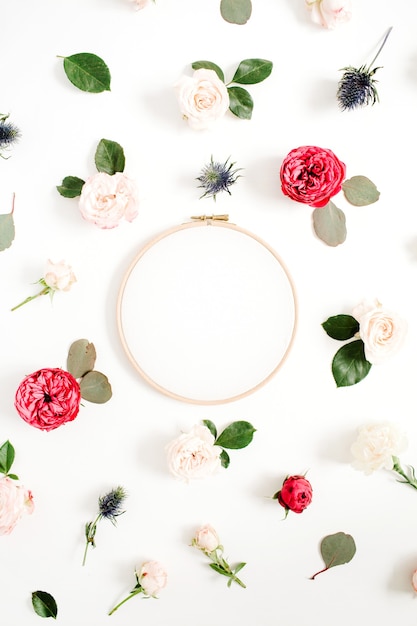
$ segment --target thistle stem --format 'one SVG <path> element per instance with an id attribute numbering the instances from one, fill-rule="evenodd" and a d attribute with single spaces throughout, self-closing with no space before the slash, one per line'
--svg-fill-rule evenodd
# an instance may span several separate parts
<path id="1" fill-rule="evenodd" d="M 137 595 L 142 592 L 142 588 L 140 587 L 139 589 L 135 589 L 125 598 L 114 607 L 108 614 L 109 616 L 113 614 L 120 607 L 126 602 L 133 597 Z"/>
<path id="2" fill-rule="evenodd" d="M 102 518 L 100 513 L 93 522 L 87 525 L 86 532 L 86 542 L 83 559 L 82 566 L 85 566 L 88 550 L 90 544 L 95 546 L 94 539 L 98 521 Z"/>
<path id="3" fill-rule="evenodd" d="M 372 61 L 369 65 L 369 70 L 370 70 L 378 57 L 384 46 L 387 40 L 389 35 L 391 32 L 393 27 L 391 26 L 385 35 L 381 45 Z"/>
<path id="4" fill-rule="evenodd" d="M 46 295 L 50 292 L 51 288 L 47 286 L 37 294 L 32 296 L 27 297 L 26 299 L 11 309 L 11 311 L 14 311 L 22 306 L 27 303 L 39 297 L 39 296 Z"/>

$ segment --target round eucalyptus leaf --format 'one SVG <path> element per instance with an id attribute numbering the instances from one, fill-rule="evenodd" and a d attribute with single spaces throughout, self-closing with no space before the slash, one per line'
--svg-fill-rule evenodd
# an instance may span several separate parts
<path id="1" fill-rule="evenodd" d="M 250 18 L 252 11 L 252 5 L 251 0 L 221 0 L 220 5 L 220 12 L 224 20 L 230 23 L 241 25 L 245 24 Z"/>
<path id="2" fill-rule="evenodd" d="M 80 385 L 80 390 L 82 398 L 90 402 L 100 404 L 107 402 L 112 396 L 112 391 L 111 386 L 106 376 L 100 372 L 96 371 L 90 371 L 81 378 Z"/>
<path id="3" fill-rule="evenodd" d="M 375 185 L 371 180 L 364 176 L 359 175 L 347 180 L 341 185 L 346 198 L 352 205 L 359 206 L 365 206 L 375 202 L 380 198 L 380 193 Z"/>
<path id="4" fill-rule="evenodd" d="M 0 214 L 0 252 L 10 247 L 14 239 L 15 235 L 15 229 L 13 216 L 12 212 L 7 214 Z"/>
<path id="5" fill-rule="evenodd" d="M 347 232 L 346 227 L 346 220 L 343 212 L 332 202 L 330 200 L 328 204 L 321 208 L 316 208 L 313 212 L 313 227 L 318 238 L 328 245 L 334 247 L 341 244 L 345 241 Z"/>
<path id="6" fill-rule="evenodd" d="M 350 562 L 355 554 L 356 552 L 356 547 L 354 539 L 350 534 L 346 534 L 342 532 L 339 532 L 334 534 L 324 537 L 321 543 L 321 553 L 324 561 L 327 568 L 329 568 Z"/>
<path id="7" fill-rule="evenodd" d="M 96 361 L 96 353 L 95 346 L 86 339 L 79 339 L 71 344 L 67 359 L 67 369 L 76 379 L 80 378 L 93 369 Z"/>

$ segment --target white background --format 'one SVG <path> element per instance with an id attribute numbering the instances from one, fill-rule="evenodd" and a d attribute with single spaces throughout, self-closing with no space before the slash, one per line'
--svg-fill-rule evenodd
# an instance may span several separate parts
<path id="1" fill-rule="evenodd" d="M 245 27 L 224 23 L 216 0 L 161 0 L 138 13 L 128 0 L 3 0 L 1 33 L 2 85 L 0 107 L 21 128 L 22 138 L 9 160 L 0 162 L 0 213 L 8 213 L 14 191 L 16 234 L 12 247 L 0 254 L 1 302 L 0 441 L 10 440 L 17 451 L 13 469 L 34 495 L 35 514 L 22 520 L 11 535 L 0 537 L 0 597 L 3 623 L 12 626 L 40 623 L 31 606 L 31 592 L 40 588 L 57 599 L 60 625 L 101 626 L 107 619 L 115 625 L 236 626 L 298 626 L 364 623 L 415 625 L 417 602 L 409 580 L 417 564 L 417 493 L 384 470 L 368 477 L 353 469 L 349 449 L 359 426 L 369 421 L 391 420 L 406 431 L 410 444 L 401 461 L 417 464 L 416 377 L 416 321 L 417 227 L 415 197 L 415 146 L 417 98 L 417 9 L 411 0 L 353 0 L 353 20 L 331 32 L 313 24 L 302 0 L 254 0 L 253 15 Z M 116 297 L 124 274 L 136 251 L 158 233 L 188 219 L 193 213 L 228 212 L 234 222 L 264 238 L 284 259 L 296 284 L 300 310 L 298 331 L 291 355 L 277 376 L 257 393 L 235 403 L 209 407 L 180 403 L 155 391 L 138 377 L 122 350 L 116 326 Z M 290 149 L 309 144 L 330 148 L 347 164 L 347 177 L 362 173 L 372 179 L 382 193 L 378 203 L 365 208 L 350 207 L 341 194 L 334 201 L 347 214 L 347 242 L 333 250 L 312 234 L 311 209 L 283 198 L 278 169 Z M 96 345 L 98 369 L 107 374 L 113 386 L 113 400 L 101 406 L 85 402 L 76 421 L 47 434 L 30 427 L 19 418 L 13 406 L 15 390 L 25 375 L 44 367 L 65 367 L 69 344 L 84 336 Z M 409 320 L 408 339 L 402 351 L 354 387 L 337 390 L 329 368 L 339 344 L 325 335 L 320 324 L 331 315 L 349 312 L 364 297 L 374 297 Z M 211 131 L 195 132 L 181 118 L 172 86 L 193 61 L 206 58 L 222 66 L 229 81 L 242 58 L 272 59 L 274 71 L 265 82 L 249 87 L 255 103 L 252 121 L 242 121 L 227 113 Z M 136 221 L 105 232 L 82 220 L 75 201 L 60 197 L 55 188 L 67 174 L 85 178 L 94 172 L 94 149 L 102 137 L 119 142 L 126 152 L 126 174 L 138 181 L 141 207 Z M 231 452 L 231 466 L 209 480 L 188 484 L 176 481 L 167 471 L 164 446 L 181 432 L 208 417 L 221 429 L 236 419 L 248 419 L 258 430 L 247 449 Z M 369 62 L 389 25 L 394 27 L 378 63 L 380 104 L 360 111 L 340 112 L 335 97 L 341 67 Z M 85 51 L 104 58 L 113 74 L 111 93 L 83 94 L 68 82 L 58 57 Z M 247 561 L 241 575 L 248 588 L 226 587 L 226 580 L 210 570 L 204 556 L 189 545 L 196 527 L 208 522 L 218 530 L 230 562 Z M 230 157 L 245 170 L 229 196 L 200 200 L 195 178 L 212 154 L 217 161 Z M 116 528 L 104 520 L 97 530 L 97 545 L 83 569 L 84 524 L 96 514 L 98 496 L 121 483 L 130 494 Z M 134 598 L 110 618 L 106 613 L 134 587 L 134 568 L 150 558 L 164 562 L 170 578 L 158 601 Z M 33 302 L 12 313 L 10 308 L 35 291 L 47 258 L 70 262 L 78 279 L 71 292 Z M 269 497 L 279 489 L 286 475 L 307 471 L 314 490 L 313 504 L 301 515 L 291 514 L 283 521 L 283 509 Z M 358 549 L 353 560 L 310 581 L 309 577 L 323 566 L 318 546 L 325 535 L 340 531 L 352 534 Z"/>

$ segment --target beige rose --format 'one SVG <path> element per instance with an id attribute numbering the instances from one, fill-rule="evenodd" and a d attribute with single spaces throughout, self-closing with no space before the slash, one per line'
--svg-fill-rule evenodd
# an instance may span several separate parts
<path id="1" fill-rule="evenodd" d="M 76 281 L 76 278 L 71 267 L 62 260 L 56 263 L 55 263 L 48 259 L 46 266 L 44 277 L 44 280 L 47 286 L 54 290 L 68 291 Z"/>
<path id="2" fill-rule="evenodd" d="M 175 476 L 184 480 L 189 481 L 190 479 L 203 478 L 213 474 L 221 467 L 221 462 L 220 455 L 222 451 L 222 447 L 214 445 L 214 437 L 208 428 L 203 425 L 197 425 L 192 428 L 190 432 L 182 434 L 166 446 L 166 450 L 169 470 Z"/>
<path id="3" fill-rule="evenodd" d="M 402 346 L 407 330 L 407 324 L 399 315 L 383 308 L 381 303 L 376 299 L 364 301 L 354 308 L 352 315 L 359 323 L 359 336 L 364 343 L 366 359 L 372 364 L 377 364 L 396 352 Z"/>
<path id="4" fill-rule="evenodd" d="M 10 534 L 20 519 L 26 514 L 32 514 L 34 507 L 32 493 L 23 486 L 5 475 L 0 481 L 0 535 L 5 535 Z"/>
<path id="5" fill-rule="evenodd" d="M 412 581 L 411 579 L 412 586 L 415 592 L 417 592 L 417 570 L 415 570 L 412 575 Z"/>
<path id="6" fill-rule="evenodd" d="M 132 222 L 137 215 L 137 210 L 138 194 L 136 184 L 122 173 L 118 172 L 112 175 L 102 172 L 100 172 L 87 179 L 82 188 L 79 203 L 79 209 L 84 219 L 94 224 L 103 229 L 110 229 L 116 227 L 122 219 Z"/>
<path id="7" fill-rule="evenodd" d="M 354 458 L 353 465 L 356 469 L 360 470 L 369 475 L 375 470 L 382 469 L 393 470 L 393 456 L 397 457 L 407 446 L 407 440 L 405 436 L 395 425 L 388 422 L 366 425 L 360 428 L 357 439 L 351 447 L 351 451 Z"/>
<path id="8" fill-rule="evenodd" d="M 339 24 L 344 23 L 350 20 L 352 16 L 351 4 L 351 0 L 306 0 L 307 7 L 311 12 L 311 17 L 314 22 L 324 27 L 324 28 L 333 29 Z"/>
<path id="9" fill-rule="evenodd" d="M 136 572 L 137 577 L 145 595 L 155 598 L 157 593 L 167 585 L 167 573 L 162 564 L 156 561 L 150 561 L 143 564 L 139 572 Z"/>
<path id="10" fill-rule="evenodd" d="M 219 538 L 216 531 L 211 525 L 208 524 L 203 526 L 197 530 L 194 537 L 191 544 L 204 552 L 210 553 L 220 547 L 220 543 Z"/>
<path id="11" fill-rule="evenodd" d="M 188 122 L 191 128 L 198 130 L 209 128 L 214 122 L 225 114 L 229 107 L 229 97 L 226 85 L 219 78 L 214 70 L 201 68 L 195 70 L 192 77 L 184 75 L 180 78 L 175 87 L 181 113 Z"/>

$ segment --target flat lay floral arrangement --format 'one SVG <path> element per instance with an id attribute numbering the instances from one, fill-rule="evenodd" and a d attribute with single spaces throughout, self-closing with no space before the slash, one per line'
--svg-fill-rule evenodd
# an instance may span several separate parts
<path id="1" fill-rule="evenodd" d="M 310 451 L 302 420 L 313 423 L 327 392 L 318 390 L 315 400 L 304 398 L 309 418 L 291 404 L 257 409 L 256 393 L 250 404 L 212 412 L 211 407 L 184 407 L 181 424 L 158 431 L 159 413 L 169 413 L 169 399 L 162 409 L 137 401 L 136 381 L 123 373 L 124 391 L 120 389 L 120 355 L 106 358 L 114 331 L 107 319 L 87 322 L 88 310 L 96 310 L 82 267 L 76 265 L 82 245 L 89 263 L 100 265 L 100 253 L 121 265 L 130 246 L 136 249 L 142 217 L 158 211 L 143 192 L 149 175 L 145 167 L 137 167 L 136 152 L 147 152 L 117 119 L 127 115 L 118 97 L 120 65 L 115 62 L 111 43 L 92 50 L 88 41 L 64 54 L 61 49 L 51 52 L 54 79 L 73 102 L 96 103 L 98 117 L 103 106 L 103 131 L 89 133 L 76 106 L 66 125 L 83 124 L 82 133 L 74 130 L 76 149 L 54 155 L 54 173 L 42 170 L 42 179 L 50 190 L 53 203 L 65 207 L 59 214 L 63 252 L 51 231 L 51 251 L 34 242 L 33 265 L 22 265 L 12 300 L 4 290 L 4 309 L 16 331 L 13 341 L 19 345 L 19 327 L 30 328 L 33 318 L 45 324 L 32 332 L 48 345 L 49 358 L 22 345 L 13 367 L 13 386 L 3 385 L 5 407 L 0 446 L 0 534 L 7 555 L 7 542 L 30 533 L 38 514 L 48 516 L 48 490 L 37 478 L 38 440 L 43 451 L 71 440 L 66 460 L 68 472 L 82 466 L 82 481 L 68 494 L 68 509 L 85 508 L 85 521 L 64 534 L 88 594 L 89 576 L 111 580 L 113 567 L 119 572 L 111 594 L 101 593 L 95 623 L 144 618 L 144 606 L 159 620 L 160 605 L 170 606 L 184 559 L 192 596 L 201 580 L 210 602 L 222 608 L 236 606 L 250 597 L 255 567 L 253 547 L 260 537 L 242 542 L 242 530 L 261 536 L 263 544 L 270 546 L 272 572 L 285 571 L 294 566 L 287 548 L 290 544 L 296 564 L 289 578 L 289 588 L 297 577 L 317 593 L 345 589 L 352 582 L 354 567 L 367 551 L 360 530 L 360 512 L 345 520 L 325 516 L 326 488 L 333 479 Z M 315 270 L 315 252 L 332 268 L 338 267 L 339 291 L 327 284 L 326 304 L 313 304 L 321 313 L 309 329 L 323 353 L 296 349 L 287 391 L 298 408 L 303 395 L 303 367 L 315 369 L 336 408 L 332 429 L 336 441 L 339 414 L 350 393 L 357 406 L 347 435 L 340 424 L 340 441 L 346 447 L 335 502 L 362 483 L 364 492 L 379 480 L 388 490 L 394 482 L 399 529 L 417 481 L 411 450 L 417 435 L 412 424 L 405 430 L 402 415 L 372 413 L 373 395 L 380 379 L 387 399 L 398 392 L 385 383 L 392 364 L 405 369 L 407 349 L 413 340 L 414 321 L 397 301 L 380 296 L 379 261 L 356 243 L 357 232 L 383 221 L 388 192 L 384 174 L 379 175 L 374 154 L 368 165 L 360 150 L 366 145 L 366 126 L 381 123 L 391 46 L 398 25 L 390 23 L 367 40 L 353 43 L 346 34 L 361 14 L 354 0 L 298 0 L 294 24 L 321 40 L 326 37 L 329 57 L 338 32 L 343 43 L 344 62 L 334 67 L 332 103 L 340 124 L 347 124 L 357 150 L 345 145 L 333 128 L 322 140 L 320 122 L 304 139 L 295 119 L 285 121 L 293 129 L 295 142 L 283 145 L 277 132 L 274 168 L 264 167 L 263 180 L 274 187 L 276 211 L 286 210 L 284 238 L 291 232 L 298 259 L 298 282 Z M 189 151 L 192 168 L 179 175 L 201 212 L 237 210 L 247 184 L 259 193 L 259 206 L 265 193 L 228 135 L 246 137 L 253 151 L 262 160 L 262 143 L 256 125 L 264 117 L 265 104 L 290 97 L 281 81 L 283 57 L 262 51 L 261 38 L 228 57 L 213 44 L 194 50 L 191 45 L 185 62 L 176 66 L 162 110 L 176 123 L 175 151 Z M 60 579 L 45 583 L 32 565 L 31 586 L 23 584 L 19 590 L 19 600 L 33 618 L 70 619 Z M 9 204 L 0 213 L 0 263 L 17 263 L 25 240 L 23 189 L 9 189 Z M 13 167 L 32 139 L 21 111 L 19 116 L 7 100 L 7 92 L 0 103 L 0 168 Z M 212 4 L 220 33 L 227 33 L 232 44 L 256 23 L 259 0 L 218 0 Z M 163 0 L 112 0 L 125 20 L 149 20 L 150 29 L 162 20 Z M 143 436 L 143 468 L 131 477 L 116 461 L 125 455 L 129 468 L 139 461 L 129 457 L 128 434 L 124 440 L 123 421 L 135 420 L 139 440 Z M 273 438 L 264 413 L 275 411 L 283 425 L 277 438 L 269 484 L 258 462 L 267 458 Z M 302 213 L 310 206 L 311 246 L 307 252 L 297 245 L 293 228 Z M 166 545 L 171 536 L 167 529 L 178 513 L 194 509 L 195 519 L 184 519 L 176 537 L 179 557 L 177 563 Z M 376 278 L 366 282 L 368 293 L 358 293 L 349 259 L 364 254 L 363 268 Z M 89 468 L 81 433 L 89 432 L 92 458 L 100 458 L 108 470 L 98 483 L 96 468 Z M 400 564 L 411 598 L 417 593 L 417 552 L 414 561 Z M 161 527 L 154 509 L 175 496 L 178 510 L 165 511 Z M 129 539 L 130 560 L 117 551 L 126 541 L 126 525 L 135 524 L 135 540 Z M 256 510 L 239 509 L 239 488 L 249 500 L 263 500 Z M 150 157 L 148 167 L 158 170 L 158 186 L 169 186 L 165 170 Z M 242 467 L 258 477 L 255 487 L 238 481 Z M 149 497 L 148 485 L 159 458 L 158 490 Z M 105 263 L 96 272 L 96 281 L 106 286 L 114 277 L 106 275 Z M 160 544 L 141 527 L 141 520 L 150 520 Z M 66 219 L 82 241 L 65 237 Z M 86 339 L 79 329 L 85 324 L 89 335 L 97 328 L 98 339 Z M 106 425 L 111 415 L 111 436 L 101 450 Z M 309 317 L 309 298 L 303 293 L 302 317 Z M 170 219 L 183 222 L 174 203 Z M 114 118 L 108 121 L 105 102 L 111 102 Z M 368 235 L 369 246 L 379 236 L 377 227 Z M 203 518 L 199 519 L 199 506 L 208 494 Z M 202 160 L 198 149 L 200 142 L 208 151 Z M 77 289 L 86 289 L 74 308 Z M 277 578 L 277 587 L 286 596 L 282 578 Z M 105 298 L 106 317 L 114 302 Z M 284 620 L 289 626 L 301 626 L 301 622 Z M 247 623 L 242 612 L 235 623 Z M 402 280 L 393 274 L 386 283 Z M 53 546 L 41 548 L 53 556 Z"/>

